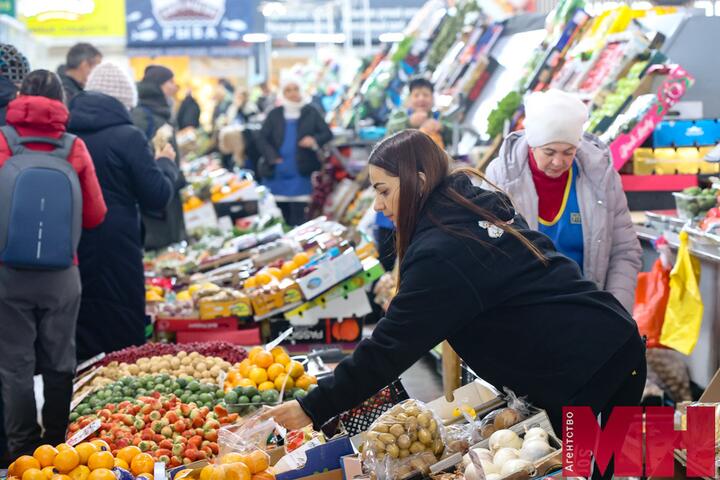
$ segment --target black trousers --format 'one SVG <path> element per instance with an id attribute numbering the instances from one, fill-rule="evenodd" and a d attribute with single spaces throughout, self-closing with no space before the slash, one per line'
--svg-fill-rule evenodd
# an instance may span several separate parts
<path id="1" fill-rule="evenodd" d="M 301 225 L 307 221 L 307 214 L 308 202 L 276 202 L 282 213 L 284 220 L 288 225 L 293 227 Z"/>

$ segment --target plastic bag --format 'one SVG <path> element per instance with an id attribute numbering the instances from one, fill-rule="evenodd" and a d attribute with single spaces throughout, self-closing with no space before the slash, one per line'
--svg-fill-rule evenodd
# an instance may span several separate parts
<path id="1" fill-rule="evenodd" d="M 659 347 L 661 334 L 665 319 L 667 305 L 670 294 L 670 273 L 664 267 L 662 262 L 659 258 L 654 264 L 650 272 L 639 272 L 633 316 L 637 323 L 641 335 L 647 336 L 647 347 L 652 348 Z"/>
<path id="2" fill-rule="evenodd" d="M 473 443 L 477 443 L 490 437 L 495 431 L 509 428 L 519 423 L 530 416 L 531 406 L 525 401 L 524 397 L 517 397 L 510 389 L 504 388 L 506 394 L 505 400 L 508 407 L 491 412 L 478 422 L 476 422 L 477 426 L 473 433 Z"/>
<path id="3" fill-rule="evenodd" d="M 445 448 L 445 431 L 440 419 L 421 402 L 410 399 L 397 405 L 379 417 L 372 425 L 366 434 L 362 450 L 364 466 L 376 475 L 377 480 L 400 480 L 418 472 L 428 472 L 430 466 L 440 460 Z"/>
<path id="4" fill-rule="evenodd" d="M 700 262 L 689 253 L 688 233 L 683 230 L 680 234 L 680 243 L 675 266 L 670 274 L 670 292 L 660 339 L 660 344 L 674 349 L 686 355 L 691 354 L 698 340 L 703 316 L 703 304 L 699 288 L 700 272 Z"/>
<path id="5" fill-rule="evenodd" d="M 263 451 L 267 449 L 268 445 L 267 441 L 270 436 L 278 427 L 274 420 L 260 420 L 261 411 L 249 417 L 248 417 L 241 423 L 224 427 L 219 430 L 218 438 L 219 452 L 218 458 L 221 458 L 230 453 L 248 453 L 258 449 Z"/>

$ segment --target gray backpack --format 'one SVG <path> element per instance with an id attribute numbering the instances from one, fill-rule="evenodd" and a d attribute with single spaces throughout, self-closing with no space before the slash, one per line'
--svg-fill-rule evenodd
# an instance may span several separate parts
<path id="1" fill-rule="evenodd" d="M 43 137 L 20 137 L 13 127 L 5 126 L 0 129 L 6 140 L 12 155 L 0 168 L 0 262 L 12 268 L 43 270 L 60 270 L 72 266 L 82 230 L 82 197 L 79 179 L 68 158 L 76 137 L 67 133 L 58 139 Z M 51 151 L 32 150 L 25 147 L 27 143 L 43 143 L 56 147 Z"/>

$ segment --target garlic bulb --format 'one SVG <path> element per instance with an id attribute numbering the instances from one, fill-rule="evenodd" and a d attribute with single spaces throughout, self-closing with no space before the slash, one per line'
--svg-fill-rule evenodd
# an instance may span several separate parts
<path id="1" fill-rule="evenodd" d="M 493 458 L 493 463 L 499 467 L 502 467 L 507 461 L 517 459 L 519 458 L 519 451 L 513 448 L 502 448 L 497 452 Z"/>
<path id="2" fill-rule="evenodd" d="M 531 472 L 533 469 L 532 463 L 528 461 L 521 459 L 514 459 L 508 461 L 502 466 L 501 471 L 502 476 L 508 475 L 525 470 Z"/>
<path id="3" fill-rule="evenodd" d="M 538 438 L 543 439 L 546 443 L 549 439 L 549 434 L 543 429 L 539 427 L 533 427 L 533 428 L 528 429 L 524 437 L 524 441 L 527 442 L 531 440 L 538 439 Z"/>
<path id="4" fill-rule="evenodd" d="M 489 446 L 491 451 L 495 452 L 502 448 L 511 448 L 520 449 L 522 446 L 522 440 L 514 431 L 505 429 L 506 430 L 499 430 L 492 434 L 489 440 Z"/>

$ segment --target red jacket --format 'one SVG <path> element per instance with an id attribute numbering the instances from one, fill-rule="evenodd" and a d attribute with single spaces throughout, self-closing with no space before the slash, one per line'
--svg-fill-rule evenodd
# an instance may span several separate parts
<path id="1" fill-rule="evenodd" d="M 39 96 L 21 96 L 8 104 L 6 119 L 8 125 L 14 127 L 20 136 L 42 136 L 56 138 L 60 138 L 65 131 L 69 115 L 68 110 L 62 102 Z M 75 140 L 68 159 L 78 176 L 82 192 L 83 208 L 82 217 L 83 228 L 93 228 L 101 224 L 104 219 L 107 209 L 97 177 L 92 159 L 83 141 L 79 138 Z M 4 136 L 0 133 L 0 168 L 12 154 Z M 30 149 L 42 151 L 49 151 L 53 149 L 50 144 L 27 144 Z"/>

